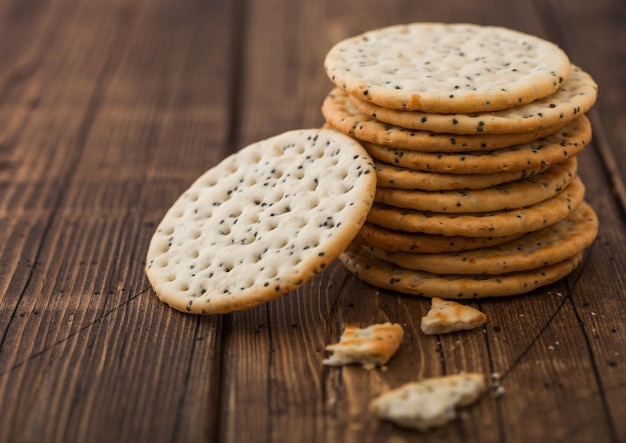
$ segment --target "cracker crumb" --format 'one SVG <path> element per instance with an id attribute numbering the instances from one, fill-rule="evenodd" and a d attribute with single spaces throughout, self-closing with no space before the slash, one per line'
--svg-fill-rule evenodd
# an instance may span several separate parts
<path id="1" fill-rule="evenodd" d="M 338 343 L 326 346 L 326 350 L 332 352 L 331 356 L 323 360 L 323 364 L 333 366 L 341 366 L 354 363 L 361 364 L 365 369 L 369 370 L 379 367 L 384 369 L 386 364 L 396 352 L 400 345 L 405 331 L 399 324 L 387 322 L 380 324 L 374 324 L 365 328 L 359 328 L 355 326 L 347 326 L 344 331 Z"/>
<path id="2" fill-rule="evenodd" d="M 428 378 L 417 382 L 408 383 L 395 389 L 382 394 L 370 403 L 369 408 L 379 419 L 388 420 L 402 427 L 423 431 L 443 425 L 459 416 L 463 417 L 467 412 L 457 411 L 457 407 L 466 407 L 476 402 L 486 389 L 484 374 L 477 373 L 464 373 L 437 377 Z"/>
<path id="3" fill-rule="evenodd" d="M 431 300 L 431 308 L 421 320 L 421 329 L 424 334 L 441 334 L 454 332 L 471 329 L 484 325 L 486 321 L 486 315 L 480 311 L 472 307 L 456 302 L 449 300 L 445 300 L 434 296 Z"/>

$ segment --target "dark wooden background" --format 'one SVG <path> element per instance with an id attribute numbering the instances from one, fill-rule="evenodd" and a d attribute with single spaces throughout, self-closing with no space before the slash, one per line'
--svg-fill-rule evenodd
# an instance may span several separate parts
<path id="1" fill-rule="evenodd" d="M 542 0 L 513 2 L 497 0 L 314 0 L 1 0 L 0 5 L 0 441 L 5 442 L 469 442 L 626 442 L 626 192 L 626 3 L 621 0 Z M 601 90 L 591 114 L 595 142 L 580 155 L 580 174 L 587 187 L 587 198 L 600 216 L 601 230 L 582 267 L 563 281 L 523 297 L 471 302 L 489 316 L 485 329 L 439 337 L 423 336 L 418 324 L 430 301 L 374 289 L 353 278 L 338 262 L 306 285 L 278 300 L 244 312 L 212 317 L 186 316 L 157 301 L 143 273 L 145 252 L 155 226 L 179 194 L 198 176 L 228 154 L 252 142 L 292 129 L 321 126 L 320 104 L 332 86 L 321 67 L 327 50 L 337 41 L 372 28 L 415 21 L 471 22 L 506 26 L 550 39 L 563 47 L 574 62 L 593 75 Z M 504 396 L 486 395 L 460 419 L 424 435 L 373 420 L 366 403 L 380 392 L 411 380 L 460 371 L 500 373 Z M 336 341 L 344 325 L 390 320 L 404 325 L 405 341 L 387 371 L 323 367 L 324 345 Z"/>

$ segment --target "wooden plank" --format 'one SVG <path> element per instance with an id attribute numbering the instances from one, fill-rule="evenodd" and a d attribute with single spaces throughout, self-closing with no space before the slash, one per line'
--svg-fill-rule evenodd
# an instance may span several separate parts
<path id="1" fill-rule="evenodd" d="M 472 370 L 503 374 L 504 397 L 487 396 L 469 415 L 471 420 L 461 420 L 457 425 L 427 434 L 428 441 L 519 441 L 540 437 L 549 441 L 563 437 L 582 442 L 590 436 L 578 428 L 580 424 L 592 423 L 597 436 L 609 438 L 614 434 L 602 403 L 602 387 L 594 373 L 594 362 L 588 350 L 577 345 L 588 338 L 579 326 L 571 289 L 564 283 L 538 291 L 532 296 L 502 301 L 481 301 L 480 305 L 491 320 L 486 329 L 470 336 L 424 337 L 419 330 L 419 318 L 428 306 L 427 301 L 376 290 L 353 279 L 336 264 L 314 282 L 281 299 L 253 312 L 234 314 L 227 346 L 229 368 L 245 358 L 247 352 L 253 352 L 256 368 L 240 367 L 229 378 L 224 391 L 229 393 L 227 407 L 245 403 L 244 419 L 230 418 L 222 434 L 227 441 L 259 435 L 273 441 L 306 440 L 324 435 L 325 441 L 407 441 L 416 435 L 373 420 L 366 407 L 371 398 L 384 390 L 421 377 Z M 467 21 L 508 26 L 557 41 L 563 36 L 540 17 L 534 4 L 473 3 L 457 2 L 444 8 L 439 2 L 413 3 L 397 1 L 383 8 L 375 2 L 330 2 L 322 8 L 304 12 L 308 6 L 274 3 L 265 9 L 253 7 L 248 13 L 248 75 L 245 79 L 241 123 L 242 142 L 272 135 L 271 128 L 296 128 L 316 119 L 309 109 L 331 87 L 318 67 L 327 49 L 338 40 L 375 27 L 407 21 Z M 337 340 L 344 325 L 353 323 L 362 325 L 390 319 L 406 326 L 407 342 L 386 371 L 365 371 L 357 366 L 340 369 L 321 367 L 323 345 Z M 311 323 L 307 329 L 293 328 L 294 313 Z M 316 39 L 310 39 L 310 21 L 317 24 Z M 534 411 L 551 411 L 544 420 Z M 526 419 L 543 420 L 528 428 Z M 309 54 L 316 62 L 312 64 L 298 52 Z M 263 41 L 271 41 L 271 51 L 264 50 Z M 254 330 L 254 351 L 248 341 Z M 320 324 L 319 311 L 328 314 Z M 589 415 L 586 408 L 594 408 L 595 414 Z M 304 387 L 299 377 L 310 381 Z M 258 402 L 258 397 L 266 398 L 268 403 Z M 561 361 L 552 360 L 557 353 Z"/>
<path id="2" fill-rule="evenodd" d="M 619 201 L 622 211 L 626 214 L 626 189 L 624 177 L 626 176 L 626 130 L 623 123 L 623 112 L 624 94 L 623 89 L 625 68 L 623 57 L 618 56 L 619 50 L 626 46 L 626 31 L 623 24 L 626 19 L 626 4 L 617 1 L 605 0 L 591 4 L 578 0 L 568 2 L 537 2 L 540 9 L 544 11 L 543 16 L 551 17 L 562 46 L 568 53 L 573 61 L 591 74 L 599 85 L 599 92 L 597 104 L 590 114 L 594 127 L 595 148 L 599 151 L 610 181 L 610 188 Z M 589 23 L 599 23 L 601 20 L 602 26 L 588 26 Z"/>
<path id="3" fill-rule="evenodd" d="M 599 86 L 598 101 L 590 113 L 594 130 L 593 146 L 583 154 L 584 166 L 581 174 L 587 186 L 587 199 L 598 212 L 601 223 L 600 234 L 591 251 L 587 264 L 587 272 L 581 273 L 573 288 L 572 305 L 585 336 L 584 342 L 591 357 L 591 369 L 600 387 L 599 406 L 604 412 L 612 441 L 623 441 L 626 437 L 626 424 L 620 419 L 626 412 L 626 388 L 624 384 L 623 369 L 626 363 L 622 350 L 626 343 L 626 330 L 619 325 L 626 312 L 623 300 L 624 295 L 626 260 L 623 253 L 626 245 L 626 190 L 623 183 L 626 172 L 626 134 L 623 122 L 624 80 L 623 58 L 617 54 L 626 46 L 626 34 L 623 24 L 626 17 L 626 6 L 623 2 L 603 1 L 590 5 L 581 1 L 551 4 L 564 46 L 575 62 L 591 73 Z M 585 26 L 602 20 L 602 27 Z"/>
<path id="4" fill-rule="evenodd" d="M 592 16 L 604 19 L 619 42 L 624 8 L 615 1 L 603 0 L 598 7 L 576 0 L 569 2 L 429 1 L 353 2 L 192 2 L 42 1 L 0 3 L 0 61 L 11 68 L 0 70 L 0 307 L 0 427 L 6 440 L 82 441 L 384 441 L 481 442 L 625 440 L 624 345 L 624 221 L 617 184 L 624 175 L 621 163 L 612 170 L 606 152 L 622 162 L 623 141 L 620 70 L 610 68 L 613 48 L 599 30 L 586 25 Z M 204 318 L 182 315 L 155 300 L 142 271 L 149 238 L 168 206 L 203 171 L 244 144 L 291 129 L 321 125 L 319 105 L 331 86 L 322 69 L 323 58 L 330 46 L 341 39 L 372 28 L 401 22 L 438 20 L 499 24 L 529 32 L 563 43 L 613 93 L 602 96 L 591 118 L 600 129 L 596 147 L 581 154 L 581 170 L 589 199 L 601 217 L 602 229 L 582 268 L 562 282 L 523 298 L 471 301 L 490 318 L 485 328 L 441 337 L 424 336 L 418 326 L 429 300 L 378 290 L 356 280 L 336 262 L 310 282 L 277 301 L 243 312 Z M 376 394 L 414 379 L 463 371 L 500 373 L 504 396 L 489 394 L 450 426 L 421 435 L 373 419 L 366 406 Z M 399 321 L 406 333 L 403 345 L 386 370 L 367 371 L 360 367 L 332 368 L 323 366 L 324 345 L 337 341 L 346 324 L 363 326 L 380 321 Z"/>
<path id="5" fill-rule="evenodd" d="M 47 25 L 31 43 L 42 47 L 24 48 L 25 61 L 16 60 L 16 69 L 27 65 L 28 76 L 17 73 L 4 77 L 9 103 L 0 107 L 4 124 L 4 150 L 9 166 L 3 173 L 2 184 L 8 192 L 2 194 L 3 264 L 1 309 L 0 402 L 2 436 L 10 441 L 31 440 L 64 441 L 124 441 L 197 440 L 209 437 L 216 424 L 215 406 L 220 386 L 210 382 L 219 376 L 221 343 L 215 338 L 222 326 L 221 318 L 205 319 L 184 316 L 164 306 L 150 292 L 143 272 L 144 256 L 154 228 L 173 200 L 202 172 L 228 153 L 229 115 L 229 61 L 210 44 L 217 40 L 228 52 L 234 9 L 230 2 L 200 7 L 194 2 L 113 3 L 108 1 L 34 5 L 32 24 L 24 17 L 25 29 Z"/>

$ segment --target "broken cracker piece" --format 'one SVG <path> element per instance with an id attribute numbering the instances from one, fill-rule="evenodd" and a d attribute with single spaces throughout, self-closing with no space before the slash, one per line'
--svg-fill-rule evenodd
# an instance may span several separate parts
<path id="1" fill-rule="evenodd" d="M 390 421 L 402 427 L 424 431 L 434 427 L 441 426 L 457 417 L 457 407 L 469 406 L 479 399 L 486 388 L 485 377 L 479 373 L 467 373 L 430 378 L 417 382 L 408 383 L 396 389 L 386 392 L 372 401 L 369 406 L 370 411 L 380 419 Z"/>
<path id="2" fill-rule="evenodd" d="M 431 301 L 431 307 L 427 314 L 421 320 L 421 328 L 423 333 L 428 334 L 440 334 L 472 329 L 482 325 L 486 322 L 486 315 L 480 311 L 472 307 L 448 300 L 444 300 L 434 296 Z"/>
<path id="3" fill-rule="evenodd" d="M 338 366 L 356 363 L 362 364 L 367 369 L 372 369 L 377 366 L 381 366 L 388 362 L 397 350 L 402 340 L 404 333 L 403 328 L 398 324 L 388 322 L 381 324 L 375 324 L 365 328 L 360 328 L 353 326 L 347 326 L 344 331 L 338 343 L 328 345 L 325 349 L 334 353 L 323 361 L 323 365 Z"/>

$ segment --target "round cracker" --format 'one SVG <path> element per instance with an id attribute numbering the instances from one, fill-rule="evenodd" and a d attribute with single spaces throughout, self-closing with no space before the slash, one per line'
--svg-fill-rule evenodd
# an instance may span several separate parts
<path id="1" fill-rule="evenodd" d="M 455 174 L 418 171 L 402 167 L 395 166 L 387 163 L 374 160 L 379 187 L 431 191 L 445 191 L 463 189 L 482 189 L 525 178 L 541 173 L 541 168 L 520 171 L 502 172 L 487 174 Z"/>
<path id="2" fill-rule="evenodd" d="M 339 87 L 360 98 L 388 108 L 404 110 L 419 110 L 436 113 L 464 113 L 505 109 L 533 101 L 551 94 L 570 76 L 570 61 L 565 52 L 552 43 L 534 36 L 504 28 L 469 24 L 415 23 L 373 30 L 337 43 L 327 53 L 324 64 L 327 75 Z"/>
<path id="3" fill-rule="evenodd" d="M 593 105 L 597 98 L 597 85 L 591 76 L 578 67 L 573 67 L 571 76 L 567 83 L 561 86 L 558 91 L 551 95 L 528 104 L 501 111 L 466 114 L 435 114 L 413 111 L 399 111 L 382 107 L 353 97 L 352 102 L 363 113 L 380 121 L 410 129 L 441 133 L 466 134 L 493 134 L 516 133 L 541 130 L 543 128 L 566 124 L 588 111 Z"/>
<path id="4" fill-rule="evenodd" d="M 525 207 L 538 203 L 554 196 L 567 186 L 576 177 L 577 167 L 577 162 L 575 157 L 562 163 L 553 165 L 541 174 L 488 188 L 478 189 L 464 189 L 448 191 L 431 191 L 413 190 L 377 187 L 375 201 L 381 203 L 401 208 L 435 212 L 452 213 L 486 212 Z"/>
<path id="5" fill-rule="evenodd" d="M 368 249 L 372 256 L 395 264 L 403 268 L 441 274 L 502 274 L 512 272 L 529 270 L 561 262 L 590 246 L 598 234 L 598 218 L 591 206 L 584 202 L 570 216 L 555 224 L 527 234 L 513 241 L 490 247 L 461 252 L 428 254 L 420 253 L 392 252 L 374 248 Z"/>
<path id="6" fill-rule="evenodd" d="M 561 262 L 532 270 L 495 275 L 440 274 L 406 269 L 389 262 L 372 257 L 364 250 L 356 246 L 350 246 L 339 258 L 346 269 L 362 281 L 377 287 L 407 294 L 429 297 L 438 297 L 444 299 L 462 299 L 509 296 L 527 293 L 540 287 L 551 284 L 563 278 L 573 271 L 583 260 L 583 251 Z"/>
<path id="7" fill-rule="evenodd" d="M 591 124 L 585 114 L 557 132 L 545 138 L 529 143 L 498 150 L 485 152 L 451 153 L 430 153 L 398 149 L 364 142 L 362 144 L 374 159 L 384 162 L 411 169 L 429 172 L 456 174 L 485 174 L 509 171 L 522 171 L 530 169 L 543 169 L 572 157 L 581 152 L 591 140 L 592 136 Z"/>
<path id="8" fill-rule="evenodd" d="M 524 234 L 496 237 L 477 237 L 449 236 L 407 232 L 389 229 L 370 223 L 365 223 L 353 241 L 354 244 L 374 247 L 388 251 L 418 252 L 425 253 L 455 252 L 487 247 L 509 242 Z"/>
<path id="9" fill-rule="evenodd" d="M 467 135 L 459 134 L 448 134 L 408 129 L 380 121 L 369 116 L 360 111 L 352 102 L 346 92 L 338 88 L 334 88 L 324 100 L 322 107 L 322 113 L 328 123 L 339 131 L 363 141 L 402 149 L 429 152 L 451 152 L 488 151 L 530 142 L 547 136 L 554 133 L 566 125 L 566 122 L 532 131 L 506 134 L 493 134 L 479 133 Z"/>
<path id="10" fill-rule="evenodd" d="M 147 256 L 146 273 L 158 297 L 173 308 L 189 313 L 202 314 L 224 313 L 248 308 L 273 299 L 296 288 L 322 270 L 346 248 L 363 224 L 374 198 L 376 178 L 371 159 L 356 140 L 333 130 L 311 129 L 287 132 L 251 145 L 230 156 L 198 178 L 179 198 L 167 212 L 151 240 Z"/>
<path id="11" fill-rule="evenodd" d="M 506 211 L 460 214 L 437 213 L 396 208 L 376 203 L 372 207 L 367 217 L 367 221 L 389 229 L 449 236 L 456 235 L 468 237 L 486 237 L 512 235 L 522 233 L 531 232 L 553 224 L 565 218 L 580 205 L 584 198 L 585 188 L 580 178 L 576 177 L 565 189 L 552 198 L 528 207 Z"/>

